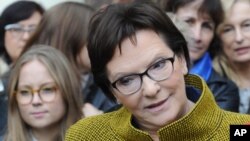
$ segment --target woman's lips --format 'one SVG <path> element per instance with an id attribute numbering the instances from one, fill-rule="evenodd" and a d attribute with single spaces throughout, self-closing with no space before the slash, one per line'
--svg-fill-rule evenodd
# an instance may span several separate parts
<path id="1" fill-rule="evenodd" d="M 242 54 L 248 53 L 250 51 L 250 47 L 240 47 L 236 49 L 235 48 L 236 53 L 241 55 Z"/>
<path id="2" fill-rule="evenodd" d="M 43 112 L 33 112 L 30 114 L 36 118 L 40 118 L 44 117 L 44 115 L 48 112 L 45 111 L 41 111 Z"/>
<path id="3" fill-rule="evenodd" d="M 204 49 L 201 47 L 188 47 L 188 50 L 192 52 L 199 52 Z"/>
<path id="4" fill-rule="evenodd" d="M 165 105 L 167 102 L 168 98 L 167 98 L 163 100 L 153 104 L 151 104 L 145 107 L 145 109 L 146 109 L 151 112 L 153 113 L 161 111 L 165 106 Z"/>

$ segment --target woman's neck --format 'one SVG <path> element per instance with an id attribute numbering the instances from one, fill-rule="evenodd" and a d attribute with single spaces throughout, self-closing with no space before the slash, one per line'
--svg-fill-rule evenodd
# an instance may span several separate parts
<path id="1" fill-rule="evenodd" d="M 47 128 L 39 129 L 34 129 L 36 128 L 31 129 L 31 132 L 33 136 L 36 140 L 37 141 L 54 141 L 56 140 L 58 136 L 60 131 L 60 127 L 59 126 L 56 126 Z"/>
<path id="2" fill-rule="evenodd" d="M 250 88 L 250 62 L 245 62 L 247 63 L 231 63 L 232 66 L 234 71 L 237 76 L 235 77 L 239 80 L 237 81 L 236 82 L 239 88 Z"/>
<path id="3" fill-rule="evenodd" d="M 151 125 L 141 123 L 137 125 L 139 126 L 138 127 L 143 130 L 149 133 L 149 134 L 153 140 L 154 141 L 159 141 L 159 137 L 157 133 L 157 131 L 161 128 L 163 127 L 154 127 Z M 183 110 L 178 116 L 175 120 L 177 120 L 181 118 L 190 112 L 192 108 L 193 108 L 195 104 L 192 101 L 188 100 L 187 101 L 185 107 L 184 105 L 185 109 L 184 107 Z M 167 126 L 169 123 L 166 123 Z M 139 123 L 138 121 L 135 122 Z M 174 121 L 169 122 L 171 123 L 172 122 Z"/>
<path id="4" fill-rule="evenodd" d="M 154 141 L 159 141 L 159 138 L 157 134 L 155 133 L 150 134 L 149 132 L 150 135 L 153 140 Z"/>

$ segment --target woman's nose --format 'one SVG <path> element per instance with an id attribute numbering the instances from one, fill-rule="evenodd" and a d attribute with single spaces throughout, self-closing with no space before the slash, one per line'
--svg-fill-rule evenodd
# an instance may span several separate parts
<path id="1" fill-rule="evenodd" d="M 146 75 L 144 77 L 143 75 L 142 91 L 143 95 L 147 97 L 154 97 L 159 91 L 160 90 L 160 86 L 157 81 L 153 80 Z"/>

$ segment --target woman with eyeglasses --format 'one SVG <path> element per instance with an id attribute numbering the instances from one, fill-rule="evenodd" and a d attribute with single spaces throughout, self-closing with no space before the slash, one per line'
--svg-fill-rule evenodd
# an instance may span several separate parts
<path id="1" fill-rule="evenodd" d="M 64 135 L 68 127 L 74 123 L 82 117 L 81 107 L 82 103 L 80 81 L 73 69 L 71 64 L 61 52 L 51 47 L 40 45 L 36 45 L 22 55 L 16 62 L 11 72 L 9 86 L 9 90 L 8 121 L 7 131 L 4 137 L 5 141 L 64 141 Z"/>
<path id="2" fill-rule="evenodd" d="M 170 18 L 153 3 L 147 3 L 115 4 L 99 11 L 94 15 L 90 23 L 88 38 L 88 49 L 92 70 L 96 83 L 100 86 L 107 96 L 121 103 L 122 107 L 115 111 L 101 115 L 84 118 L 71 127 L 67 132 L 66 137 L 66 141 L 100 140 L 131 141 L 166 141 L 195 140 L 199 141 L 210 140 L 229 140 L 229 124 L 242 124 L 250 122 L 250 116 L 225 111 L 220 108 L 216 103 L 213 96 L 206 83 L 200 76 L 188 74 L 188 69 L 190 65 L 187 44 L 183 36 L 177 29 L 172 22 Z"/>
<path id="3" fill-rule="evenodd" d="M 224 6 L 225 14 L 225 18 L 218 28 L 217 32 L 220 37 L 221 41 L 221 48 L 218 48 L 218 54 L 214 61 L 214 67 L 222 76 L 227 77 L 231 79 L 236 83 L 239 88 L 240 97 L 240 101 L 239 112 L 242 113 L 250 113 L 250 73 L 250 14 L 249 16 L 250 8 L 250 0 L 222 0 Z"/>
<path id="4" fill-rule="evenodd" d="M 111 102 L 96 85 L 93 80 L 93 77 L 90 71 L 91 68 L 86 45 L 87 45 L 87 41 L 88 23 L 92 16 L 95 11 L 95 9 L 85 4 L 77 2 L 62 2 L 52 7 L 46 11 L 43 17 L 41 22 L 37 28 L 37 29 L 24 48 L 23 51 L 24 52 L 30 48 L 34 44 L 45 44 L 56 48 L 64 53 L 68 59 L 72 63 L 73 67 L 78 73 L 82 79 L 83 97 L 85 98 L 85 102 L 83 106 L 83 109 L 85 116 L 89 116 L 102 113 L 107 111 L 111 108 L 117 104 Z"/>
<path id="5" fill-rule="evenodd" d="M 8 83 L 9 71 L 11 64 L 13 64 L 19 56 L 27 40 L 35 29 L 39 23 L 45 10 L 37 3 L 32 1 L 24 1 L 20 0 L 13 3 L 4 9 L 0 17 L 0 78 L 1 76 L 0 83 L 0 136 L 4 132 L 7 120 L 7 99 L 6 84 Z"/>
<path id="6" fill-rule="evenodd" d="M 18 1 L 13 3 L 3 10 L 3 11 L 0 17 L 0 55 L 7 65 L 9 65 L 18 58 L 26 42 L 39 23 L 41 19 L 44 12 L 44 10 L 38 3 L 30 1 Z"/>

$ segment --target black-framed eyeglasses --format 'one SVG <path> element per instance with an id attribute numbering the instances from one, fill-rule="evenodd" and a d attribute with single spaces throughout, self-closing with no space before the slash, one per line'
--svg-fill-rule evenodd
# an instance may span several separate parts
<path id="1" fill-rule="evenodd" d="M 56 96 L 57 86 L 53 85 L 45 85 L 40 88 L 36 90 L 35 90 L 31 88 L 21 88 L 19 89 L 15 92 L 16 94 L 17 101 L 20 101 L 18 102 L 24 105 L 30 104 L 32 101 L 35 94 L 36 93 L 37 93 L 40 99 L 44 102 L 52 102 L 55 98 Z"/>
<path id="2" fill-rule="evenodd" d="M 156 62 L 149 67 L 145 72 L 136 74 L 133 74 L 120 78 L 112 83 L 111 82 L 112 87 L 116 89 L 120 92 L 125 95 L 130 95 L 135 93 L 140 90 L 140 89 L 142 85 L 143 81 L 142 77 L 145 75 L 146 75 L 151 79 L 158 82 L 161 81 L 168 79 L 171 75 L 174 69 L 174 65 L 173 64 L 175 60 L 175 54 L 172 56 L 174 57 L 162 59 Z"/>

